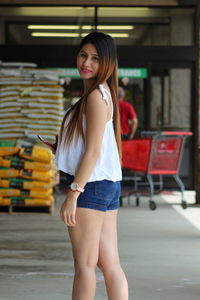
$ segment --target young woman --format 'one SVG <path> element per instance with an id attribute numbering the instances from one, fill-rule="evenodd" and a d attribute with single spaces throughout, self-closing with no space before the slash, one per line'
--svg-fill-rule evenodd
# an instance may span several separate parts
<path id="1" fill-rule="evenodd" d="M 55 159 L 58 169 L 66 173 L 69 184 L 65 199 L 60 210 L 61 219 L 68 227 L 70 239 L 72 244 L 75 272 L 72 296 L 72 300 L 93 300 L 95 295 L 96 281 L 95 268 L 99 267 L 103 273 L 109 300 L 128 300 L 128 290 L 127 281 L 120 265 L 118 252 L 116 222 L 119 203 L 121 174 L 120 157 L 121 153 L 119 116 L 117 98 L 118 81 L 117 76 L 117 58 L 116 49 L 113 39 L 108 35 L 98 32 L 93 32 L 82 39 L 77 57 L 77 67 L 84 84 L 84 93 L 80 100 L 68 110 L 62 122 Z"/>

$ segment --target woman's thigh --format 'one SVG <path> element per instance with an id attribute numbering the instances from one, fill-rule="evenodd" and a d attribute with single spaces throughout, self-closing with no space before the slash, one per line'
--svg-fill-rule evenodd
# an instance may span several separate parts
<path id="1" fill-rule="evenodd" d="M 119 263 L 118 243 L 117 234 L 117 216 L 118 210 L 110 210 L 106 212 L 103 222 L 101 231 L 99 249 L 99 255 L 98 266 L 103 269 L 108 268 L 113 264 Z"/>
<path id="2" fill-rule="evenodd" d="M 102 227 L 104 219 L 105 213 L 101 211 L 92 209 L 78 207 L 76 213 L 76 226 L 72 227 L 68 227 L 74 258 L 77 263 L 85 265 L 86 263 L 90 265 L 96 265 L 98 260 L 99 250 L 99 245 Z"/>

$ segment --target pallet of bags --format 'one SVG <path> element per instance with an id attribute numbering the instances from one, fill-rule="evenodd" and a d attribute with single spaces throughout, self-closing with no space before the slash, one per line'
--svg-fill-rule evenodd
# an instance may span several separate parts
<path id="1" fill-rule="evenodd" d="M 60 84 L 60 77 L 63 73 L 57 70 L 38 69 L 36 64 L 19 62 L 1 62 L 0 75 L 0 140 L 13 139 L 21 139 L 26 138 L 36 139 L 36 135 L 39 134 L 52 141 L 54 140 L 54 136 L 58 134 L 63 115 L 63 88 Z"/>
<path id="2" fill-rule="evenodd" d="M 0 206 L 9 206 L 9 210 L 11 213 L 11 208 L 15 206 L 39 206 L 48 207 L 50 212 L 53 212 L 54 202 L 53 191 L 55 170 L 54 172 L 53 156 L 50 150 L 46 148 L 34 145 L 16 147 L 17 151 L 13 153 L 14 150 L 9 152 L 5 149 L 1 153 L 6 155 L 0 155 Z M 0 142 L 0 148 L 7 146 L 15 148 L 14 142 L 8 143 L 10 142 Z"/>

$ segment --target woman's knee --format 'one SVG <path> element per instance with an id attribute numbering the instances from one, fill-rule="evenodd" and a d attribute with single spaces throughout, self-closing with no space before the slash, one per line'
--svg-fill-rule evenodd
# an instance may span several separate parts
<path id="1" fill-rule="evenodd" d="M 84 268 L 91 269 L 95 269 L 97 265 L 97 260 L 89 258 L 85 259 L 81 258 L 81 259 L 74 258 L 74 265 L 75 269 L 86 269 Z"/>
<path id="2" fill-rule="evenodd" d="M 115 269 L 117 269 L 121 267 L 120 264 L 119 260 L 118 259 L 109 261 L 104 261 L 106 260 L 99 259 L 97 263 L 98 268 L 104 273 L 109 272 Z"/>

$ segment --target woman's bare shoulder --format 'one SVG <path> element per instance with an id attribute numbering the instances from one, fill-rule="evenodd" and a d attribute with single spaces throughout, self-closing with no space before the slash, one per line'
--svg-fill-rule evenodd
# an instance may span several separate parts
<path id="1" fill-rule="evenodd" d="M 97 89 L 95 89 L 88 95 L 86 109 L 86 115 L 90 114 L 90 113 L 97 118 L 98 118 L 99 114 L 107 116 L 108 111 L 108 107 L 105 101 L 103 101 L 103 97 L 101 93 L 102 92 Z"/>
<path id="2" fill-rule="evenodd" d="M 87 102 L 98 103 L 98 102 L 102 103 L 105 101 L 102 101 L 103 97 L 102 93 L 99 88 L 94 89 L 90 94 L 89 94 L 87 98 Z"/>
<path id="3" fill-rule="evenodd" d="M 97 88 L 93 90 L 88 96 L 88 98 L 97 97 L 101 97 L 102 99 L 102 94 L 99 88 Z"/>

